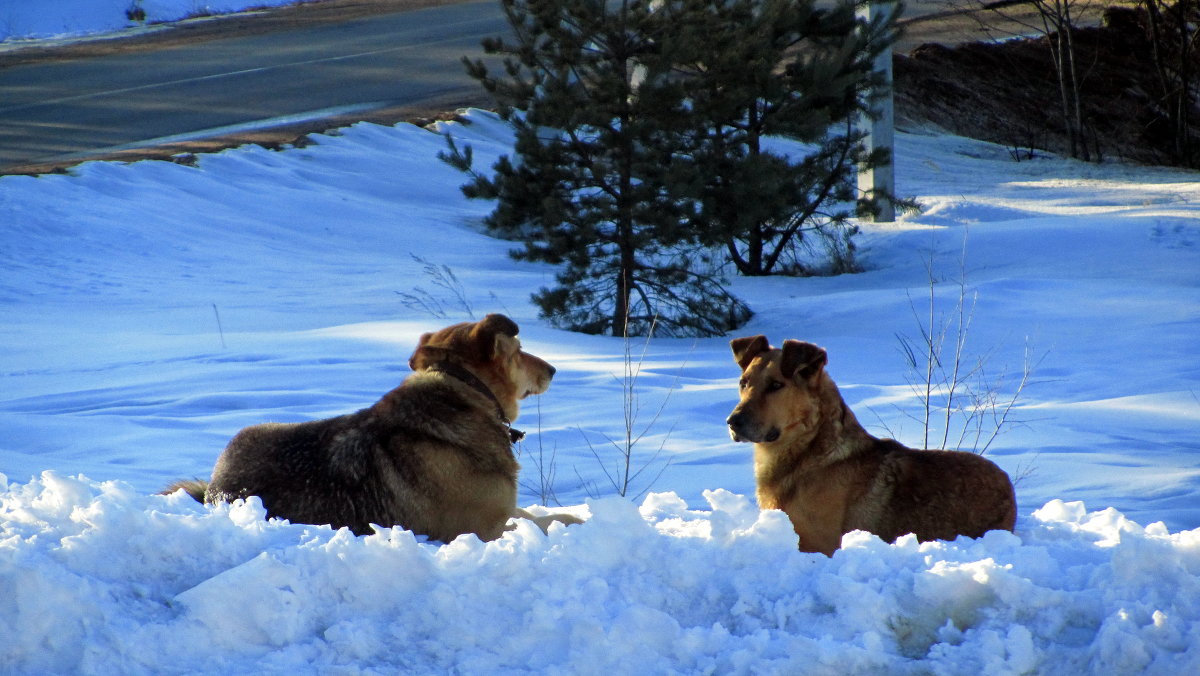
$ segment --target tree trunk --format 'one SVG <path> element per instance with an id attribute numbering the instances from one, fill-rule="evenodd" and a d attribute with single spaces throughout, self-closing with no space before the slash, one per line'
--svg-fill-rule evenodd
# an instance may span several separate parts
<path id="1" fill-rule="evenodd" d="M 753 223 L 745 234 L 744 244 L 745 248 L 744 254 L 739 253 L 737 245 L 740 239 L 736 230 L 730 237 L 726 246 L 731 253 L 731 259 L 742 276 L 764 276 L 769 274 L 769 270 L 765 270 L 763 265 L 765 244 L 764 232 L 765 223 Z M 747 109 L 746 138 L 745 144 L 747 156 L 756 159 L 761 153 L 761 112 L 758 105 L 752 105 Z"/>
<path id="2" fill-rule="evenodd" d="M 612 324 L 612 337 L 626 337 L 628 333 L 628 326 L 633 285 L 634 251 L 629 238 L 622 235 L 618 244 L 620 251 L 616 294 Z"/>
<path id="3" fill-rule="evenodd" d="M 627 337 L 633 287 L 633 272 L 636 259 L 634 243 L 633 174 L 634 144 L 630 136 L 631 122 L 634 115 L 630 105 L 630 98 L 634 92 L 628 71 L 622 75 L 629 89 L 625 98 L 624 108 L 620 116 L 620 143 L 616 151 L 620 154 L 617 159 L 618 170 L 616 203 L 617 213 L 614 225 L 616 244 L 619 256 L 619 264 L 613 313 L 612 337 Z M 623 65 L 629 65 L 627 60 Z"/>
<path id="4" fill-rule="evenodd" d="M 1068 70 L 1072 61 L 1068 54 L 1069 49 L 1066 36 L 1070 28 L 1068 19 L 1064 15 L 1061 0 L 1039 0 L 1036 5 L 1042 20 L 1044 34 L 1050 42 L 1052 60 L 1059 88 L 1063 124 L 1067 133 L 1070 157 L 1077 159 L 1081 158 L 1080 145 L 1080 135 L 1073 109 Z"/>
<path id="5" fill-rule="evenodd" d="M 1196 163 L 1193 155 L 1191 133 L 1191 113 L 1193 104 L 1192 89 L 1192 65 L 1197 36 L 1195 25 L 1195 7 L 1194 0 L 1179 0 L 1176 7 L 1179 14 L 1180 48 L 1179 71 L 1179 109 L 1177 127 L 1178 149 L 1180 160 L 1185 166 L 1194 167 Z"/>
<path id="6" fill-rule="evenodd" d="M 1065 58 L 1069 83 L 1069 91 L 1072 104 L 1073 124 L 1081 159 L 1091 162 L 1092 158 L 1085 137 L 1082 104 L 1082 85 L 1079 79 L 1077 66 L 1075 57 L 1076 53 L 1074 44 L 1073 21 L 1070 11 L 1070 2 L 1061 2 L 1063 20 L 1060 35 L 1060 43 L 1065 38 L 1065 50 L 1063 56 Z"/>

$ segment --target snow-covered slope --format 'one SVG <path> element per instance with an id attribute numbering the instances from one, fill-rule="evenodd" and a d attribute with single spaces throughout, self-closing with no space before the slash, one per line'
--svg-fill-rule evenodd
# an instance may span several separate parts
<path id="1" fill-rule="evenodd" d="M 139 28 L 146 25 L 204 16 L 233 13 L 251 9 L 296 4 L 302 0 L 44 0 L 36 2 L 31 0 L 2 0 L 0 4 L 0 46 L 19 46 L 34 40 L 73 38 Z M 129 12 L 141 8 L 145 19 L 134 20 L 138 15 Z"/>
<path id="2" fill-rule="evenodd" d="M 361 124 L 284 153 L 249 147 L 199 158 L 198 165 L 88 163 L 66 176 L 0 177 L 0 380 L 0 473 L 0 599 L 0 656 L 12 673 L 440 672 L 687 673 L 1183 673 L 1200 666 L 1200 470 L 1197 466 L 1200 377 L 1200 190 L 1195 173 L 1045 159 L 1014 164 L 1002 148 L 955 137 L 899 135 L 898 188 L 926 206 L 893 225 L 866 226 L 861 244 L 866 273 L 835 278 L 732 280 L 758 313 L 743 333 L 812 340 L 830 349 L 830 371 L 868 429 L 919 444 L 921 408 L 910 387 L 896 334 L 916 336 L 932 287 L 939 316 L 952 311 L 962 286 L 976 299 L 965 351 L 985 362 L 989 381 L 1010 392 L 1028 347 L 1042 359 L 989 456 L 1018 479 L 1018 532 L 953 543 L 883 542 L 853 534 L 833 559 L 798 553 L 785 517 L 755 509 L 748 447 L 729 442 L 722 422 L 735 402 L 736 371 L 724 339 L 637 342 L 639 418 L 650 431 L 636 449 L 635 464 L 649 465 L 630 500 L 616 498 L 592 450 L 612 464 L 607 440 L 621 437 L 622 340 L 557 331 L 540 322 L 526 299 L 554 273 L 548 267 L 513 262 L 478 226 L 490 205 L 466 201 L 456 190 L 463 176 L 434 159 L 444 141 L 423 129 Z M 258 504 L 211 508 L 152 493 L 176 477 L 206 476 L 227 439 L 245 424 L 324 417 L 367 406 L 406 376 L 406 361 L 419 333 L 490 311 L 506 312 L 521 322 L 524 345 L 560 369 L 550 392 L 525 404 L 522 503 L 538 503 L 539 463 L 558 501 L 592 517 L 588 524 L 544 535 L 524 527 L 487 546 L 468 537 L 441 547 L 396 530 L 358 539 L 323 528 L 264 521 Z M 481 164 L 504 148 L 505 132 L 493 117 L 473 112 L 474 125 L 444 127 L 474 145 Z M 401 293 L 440 303 L 442 318 L 415 308 Z M 437 285 L 429 264 L 454 273 L 457 292 Z"/>

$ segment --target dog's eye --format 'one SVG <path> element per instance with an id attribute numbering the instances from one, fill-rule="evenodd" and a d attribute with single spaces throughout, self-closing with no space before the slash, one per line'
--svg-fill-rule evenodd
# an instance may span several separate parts
<path id="1" fill-rule="evenodd" d="M 779 390 L 784 387 L 784 383 L 776 380 L 772 380 L 768 385 L 767 392 L 774 392 Z"/>

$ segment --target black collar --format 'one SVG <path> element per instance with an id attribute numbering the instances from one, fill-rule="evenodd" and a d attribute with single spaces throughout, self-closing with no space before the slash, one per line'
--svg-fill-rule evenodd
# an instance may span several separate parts
<path id="1" fill-rule="evenodd" d="M 507 429 L 511 444 L 515 444 L 525 437 L 525 433 L 512 427 L 497 397 L 478 377 L 460 365 L 449 362 L 442 362 L 433 365 L 426 369 L 427 371 L 438 372 L 454 378 L 466 384 L 484 395 L 494 403 L 498 418 Z"/>

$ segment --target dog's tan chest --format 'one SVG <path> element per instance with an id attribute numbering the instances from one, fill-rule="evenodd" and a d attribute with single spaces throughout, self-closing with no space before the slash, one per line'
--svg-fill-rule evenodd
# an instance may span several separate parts
<path id="1" fill-rule="evenodd" d="M 803 482 L 796 490 L 792 498 L 782 506 L 793 524 L 799 538 L 800 549 L 807 551 L 817 551 L 830 554 L 839 547 L 846 513 L 847 498 L 843 485 L 820 482 Z"/>
<path id="2" fill-rule="evenodd" d="M 409 477 L 420 487 L 418 499 L 427 506 L 415 511 L 405 525 L 412 530 L 425 533 L 433 538 L 448 542 L 461 533 L 474 532 L 483 540 L 499 537 L 516 503 L 517 493 L 516 477 L 519 468 L 507 445 L 507 439 L 501 437 L 494 443 L 483 443 L 470 450 L 442 444 L 426 443 L 404 449 L 406 453 L 417 455 L 421 459 L 419 473 Z M 490 458 L 484 462 L 481 455 Z"/>
<path id="3" fill-rule="evenodd" d="M 768 472 L 756 473 L 758 480 L 757 498 L 761 509 L 779 509 L 787 513 L 799 538 L 801 550 L 830 554 L 839 547 L 851 504 L 861 489 L 851 468 L 839 464 L 803 473 L 779 471 L 770 479 Z"/>

